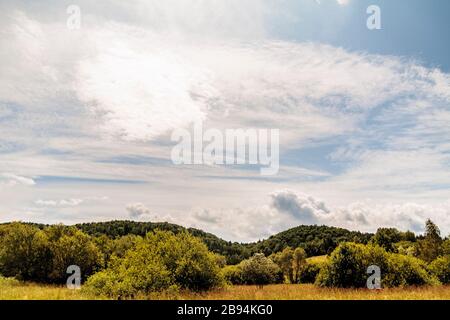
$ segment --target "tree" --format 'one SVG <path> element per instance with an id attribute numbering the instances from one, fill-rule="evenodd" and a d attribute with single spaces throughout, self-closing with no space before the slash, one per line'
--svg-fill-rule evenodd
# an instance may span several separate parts
<path id="1" fill-rule="evenodd" d="M 293 263 L 294 251 L 289 246 L 282 251 L 273 255 L 272 257 L 273 261 L 277 264 L 283 273 L 284 276 L 289 283 L 294 283 L 294 276 Z"/>
<path id="2" fill-rule="evenodd" d="M 38 282 L 53 283 L 64 283 L 68 276 L 66 272 L 69 265 L 76 265 L 80 267 L 83 277 L 89 276 L 101 266 L 102 262 L 102 258 L 99 250 L 92 241 L 90 237 L 74 227 L 67 227 L 60 225 L 48 227 L 42 230 L 30 224 L 16 223 L 11 224 L 0 227 L 0 272 L 6 276 L 16 277 L 23 280 L 29 280 Z"/>
<path id="3" fill-rule="evenodd" d="M 294 250 L 293 255 L 292 263 L 293 275 L 293 283 L 297 283 L 299 282 L 299 278 L 303 268 L 306 266 L 306 253 L 304 249 L 299 247 Z"/>
<path id="4" fill-rule="evenodd" d="M 50 240 L 50 247 L 52 259 L 50 271 L 48 275 L 49 282 L 64 283 L 67 278 L 67 268 L 72 265 L 80 266 L 82 278 L 87 278 L 99 269 L 103 264 L 103 259 L 102 254 L 98 248 L 92 240 L 92 238 L 74 227 L 57 226 L 53 226 L 44 230 Z"/>
<path id="5" fill-rule="evenodd" d="M 436 258 L 442 254 L 442 245 L 443 241 L 440 235 L 440 231 L 437 225 L 433 223 L 429 218 L 426 222 L 424 239 L 420 241 L 418 245 L 419 257 L 423 260 L 429 263 L 436 259 Z"/>
<path id="6" fill-rule="evenodd" d="M 41 230 L 30 225 L 19 223 L 12 223 L 0 227 L 0 273 L 5 276 L 10 277 L 15 277 L 21 280 L 45 281 L 50 270 L 51 262 L 51 251 L 47 235 Z"/>
<path id="7" fill-rule="evenodd" d="M 241 262 L 239 265 L 242 271 L 242 279 L 245 284 L 252 284 L 256 285 L 261 288 L 265 285 L 275 283 L 282 281 L 282 273 L 278 265 L 274 263 L 271 259 L 267 258 L 261 253 L 256 253 L 255 255 L 248 259 Z"/>
<path id="8" fill-rule="evenodd" d="M 396 252 L 395 243 L 396 243 L 402 240 L 402 233 L 396 229 L 394 228 L 379 228 L 376 233 L 372 238 L 370 242 L 374 244 L 378 245 L 386 250 L 386 251 L 391 252 Z"/>

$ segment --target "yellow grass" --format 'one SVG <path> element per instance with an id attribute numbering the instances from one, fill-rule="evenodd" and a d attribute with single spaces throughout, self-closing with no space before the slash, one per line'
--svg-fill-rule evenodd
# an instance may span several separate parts
<path id="1" fill-rule="evenodd" d="M 327 260 L 327 255 L 324 255 L 320 256 L 316 256 L 305 259 L 308 261 L 306 262 L 313 263 L 319 263 L 326 262 Z"/>
<path id="2" fill-rule="evenodd" d="M 0 278 L 0 300 L 80 300 L 93 299 L 87 296 L 79 290 L 71 290 L 66 287 L 19 282 L 18 280 L 11 279 Z"/>
<path id="3" fill-rule="evenodd" d="M 420 287 L 386 289 L 375 291 L 364 289 L 338 289 L 322 288 L 312 285 L 292 285 L 284 284 L 282 285 L 272 285 L 266 286 L 262 289 L 259 289 L 255 286 L 233 286 L 226 289 L 207 293 L 202 295 L 189 293 L 181 296 L 182 299 L 229 300 L 328 300 L 450 300 L 450 286 Z"/>
<path id="4" fill-rule="evenodd" d="M 202 294 L 198 294 L 187 292 L 185 293 L 166 295 L 161 294 L 138 298 L 142 299 L 182 299 L 205 300 L 423 300 L 450 300 L 450 286 L 440 286 L 432 287 L 385 289 L 378 291 L 372 291 L 365 289 L 332 289 L 320 288 L 313 285 L 286 285 L 269 285 L 260 290 L 255 286 L 231 286 L 225 289 L 213 291 Z M 82 290 L 71 290 L 61 286 L 54 286 L 19 282 L 15 280 L 0 278 L 0 300 L 75 300 L 98 299 L 102 297 L 90 296 Z"/>

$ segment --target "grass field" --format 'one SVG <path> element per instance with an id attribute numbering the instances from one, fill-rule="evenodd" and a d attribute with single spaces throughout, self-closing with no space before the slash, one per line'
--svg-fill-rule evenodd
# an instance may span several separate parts
<path id="1" fill-rule="evenodd" d="M 319 288 L 313 285 L 270 285 L 260 289 L 254 286 L 232 286 L 225 289 L 209 292 L 204 294 L 184 293 L 169 296 L 163 295 L 148 297 L 140 297 L 140 299 L 183 299 L 206 300 L 220 300 L 224 299 L 237 300 L 337 300 L 384 300 L 388 299 L 403 300 L 419 300 L 423 299 L 430 300 L 450 300 L 450 286 L 425 287 L 417 288 L 391 289 L 386 289 L 378 291 L 372 291 L 365 289 L 331 289 Z M 0 300 L 74 300 L 99 299 L 99 297 L 91 296 L 80 290 L 70 290 L 64 287 L 41 285 L 29 283 L 24 283 L 11 279 L 0 279 Z"/>

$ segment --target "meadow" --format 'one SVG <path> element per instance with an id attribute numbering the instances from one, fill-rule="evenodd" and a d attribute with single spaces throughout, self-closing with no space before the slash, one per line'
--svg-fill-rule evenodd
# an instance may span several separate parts
<path id="1" fill-rule="evenodd" d="M 201 294 L 189 292 L 185 292 L 169 294 L 161 294 L 149 296 L 139 296 L 138 299 L 168 299 L 191 300 L 450 300 L 450 286 L 415 287 L 384 289 L 380 290 L 356 289 L 343 289 L 321 288 L 314 285 L 304 284 L 282 284 L 278 285 L 269 285 L 265 286 L 261 289 L 256 286 L 230 286 L 224 289 L 211 291 Z M 4 278 L 0 280 L 0 300 L 85 300 L 104 299 L 104 297 L 96 296 L 87 293 L 83 290 L 70 290 L 63 286 L 47 285 L 21 282 L 11 279 Z"/>

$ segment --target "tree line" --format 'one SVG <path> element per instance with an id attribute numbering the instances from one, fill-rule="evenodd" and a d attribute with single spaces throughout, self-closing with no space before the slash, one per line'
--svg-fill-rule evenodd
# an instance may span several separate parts
<path id="1" fill-rule="evenodd" d="M 274 283 L 315 283 L 320 286 L 335 287 L 363 287 L 367 278 L 367 266 L 376 265 L 383 271 L 383 286 L 429 285 L 446 284 L 450 282 L 450 240 L 442 238 L 438 226 L 428 219 L 424 236 L 417 236 L 411 232 L 404 232 L 391 228 L 380 228 L 374 235 L 352 232 L 337 228 L 310 226 L 301 226 L 276 235 L 267 240 L 251 244 L 234 244 L 238 248 L 245 248 L 245 255 L 240 256 L 238 263 L 230 264 L 230 258 L 217 252 L 223 250 L 223 244 L 232 244 L 199 230 L 187 229 L 172 224 L 144 224 L 125 222 L 96 223 L 73 226 L 12 223 L 0 225 L 0 275 L 27 281 L 63 284 L 67 278 L 67 267 L 74 264 L 80 267 L 85 288 L 95 293 L 117 298 L 130 297 L 151 292 L 187 290 L 199 291 L 222 287 L 226 284 L 248 284 L 261 286 Z M 317 248 L 329 240 L 330 244 L 317 251 L 308 251 L 312 243 L 317 243 L 319 234 L 328 234 Z M 308 252 L 329 253 L 320 259 L 310 259 Z M 212 249 L 212 244 L 216 245 L 216 250 Z"/>

